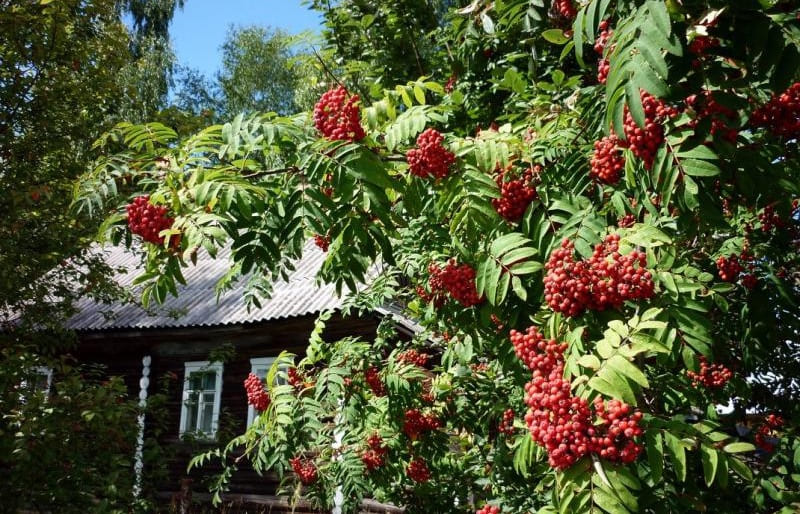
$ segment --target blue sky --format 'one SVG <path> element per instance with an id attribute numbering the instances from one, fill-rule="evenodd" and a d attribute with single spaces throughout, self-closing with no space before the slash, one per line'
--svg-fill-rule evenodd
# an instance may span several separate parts
<path id="1" fill-rule="evenodd" d="M 218 69 L 221 60 L 220 49 L 230 25 L 255 25 L 276 27 L 293 34 L 307 30 L 320 31 L 322 20 L 315 11 L 311 11 L 298 0 L 190 0 L 186 0 L 185 8 L 176 11 L 170 30 L 173 45 L 179 64 L 199 69 L 211 78 Z"/>

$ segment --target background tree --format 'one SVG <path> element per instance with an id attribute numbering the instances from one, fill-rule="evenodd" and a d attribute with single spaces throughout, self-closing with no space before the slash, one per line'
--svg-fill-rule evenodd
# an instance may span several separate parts
<path id="1" fill-rule="evenodd" d="M 57 357 L 71 347 L 75 340 L 63 331 L 62 321 L 73 312 L 73 300 L 89 294 L 102 301 L 122 294 L 109 278 L 112 272 L 99 256 L 88 251 L 98 224 L 88 216 L 74 216 L 69 207 L 74 182 L 93 158 L 92 141 L 127 115 L 139 120 L 153 115 L 165 91 L 163 79 L 169 76 L 166 25 L 175 7 L 160 12 L 151 1 L 146 12 L 132 13 L 138 28 L 130 32 L 122 20 L 128 8 L 113 0 L 58 0 L 37 2 L 0 1 L 0 238 L 0 379 L 4 382 L 0 401 L 0 492 L 6 509 L 29 508 L 85 511 L 97 500 L 101 509 L 128 508 L 133 500 L 130 489 L 132 481 L 131 455 L 128 444 L 136 403 L 120 400 L 120 383 L 103 384 L 80 376 L 87 371 Z M 20 389 L 36 366 L 56 368 L 50 396 L 33 399 Z M 164 50 L 157 59 L 142 44 L 144 35 Z M 148 21 L 153 15 L 160 20 L 154 26 Z M 109 451 L 95 452 L 99 446 Z"/>
<path id="2" fill-rule="evenodd" d="M 797 402 L 800 208 L 798 179 L 800 23 L 790 2 L 586 2 L 521 0 L 453 6 L 443 18 L 437 43 L 451 50 L 455 68 L 469 70 L 453 82 L 419 79 L 363 93 L 350 74 L 345 78 L 355 91 L 337 87 L 323 94 L 312 113 L 240 116 L 184 139 L 160 124 L 119 127 L 99 141 L 107 152 L 78 185 L 75 207 L 80 212 L 113 210 L 103 234 L 113 238 L 147 237 L 148 262 L 142 300 L 164 301 L 197 251 L 232 245 L 234 264 L 226 281 L 252 274 L 246 299 L 256 302 L 300 254 L 309 236 L 328 254 L 318 277 L 349 294 L 350 311 L 391 306 L 417 322 L 422 331 L 408 341 L 385 322 L 375 341 L 323 341 L 324 315 L 303 359 L 285 375 L 278 368 L 291 360 L 283 355 L 264 381 L 248 380 L 248 396 L 264 413 L 224 451 L 196 457 L 197 466 L 216 456 L 232 466 L 243 450 L 258 471 L 282 475 L 286 492 L 330 509 L 340 486 L 349 512 L 365 494 L 401 504 L 411 512 L 610 512 L 794 512 L 800 501 L 800 446 Z M 149 197 L 148 213 L 163 207 L 158 235 L 126 218 L 122 207 L 131 197 L 97 188 L 130 172 L 129 162 L 138 164 L 131 180 Z M 770 382 L 782 387 L 766 395 Z"/>
<path id="3" fill-rule="evenodd" d="M 222 48 L 222 67 L 217 78 L 224 101 L 225 110 L 229 113 L 248 112 L 276 112 L 282 114 L 290 114 L 295 111 L 294 92 L 301 77 L 294 63 L 295 52 L 294 45 L 294 38 L 281 30 L 252 26 L 250 27 L 230 28 Z"/>

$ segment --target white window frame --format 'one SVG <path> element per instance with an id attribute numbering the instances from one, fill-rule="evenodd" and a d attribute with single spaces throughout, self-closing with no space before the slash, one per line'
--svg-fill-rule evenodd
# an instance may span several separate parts
<path id="1" fill-rule="evenodd" d="M 21 401 L 25 404 L 27 395 L 42 392 L 45 400 L 49 399 L 52 382 L 53 372 L 53 368 L 46 366 L 35 366 L 29 369 L 31 375 L 42 376 L 46 377 L 46 382 L 44 388 L 37 388 L 38 380 L 34 379 L 32 384 L 29 384 L 27 380 L 23 379 L 20 383 L 21 391 Z"/>
<path id="2" fill-rule="evenodd" d="M 250 359 L 251 369 L 251 373 L 258 375 L 257 370 L 260 369 L 266 368 L 267 373 L 273 364 L 277 359 L 277 357 L 258 357 Z M 248 404 L 247 425 L 248 429 L 252 425 L 256 418 L 257 414 L 254 406 Z M 276 377 L 276 384 L 285 384 L 286 382 L 280 376 Z M 288 368 L 285 366 L 281 366 L 281 370 L 285 372 Z M 263 379 L 265 377 L 258 377 Z"/>
<path id="3" fill-rule="evenodd" d="M 180 430 L 179 432 L 181 437 L 185 434 L 191 434 L 201 438 L 211 439 L 215 439 L 218 428 L 218 424 L 221 401 L 223 366 L 222 362 L 196 361 L 184 362 L 185 367 L 184 374 L 184 381 L 181 406 Z M 212 371 L 216 373 L 214 401 L 212 411 L 211 432 L 207 433 L 187 426 L 190 420 L 188 418 L 188 403 L 190 392 L 190 377 L 192 373 L 199 372 L 210 372 Z M 200 410 L 198 405 L 198 414 L 199 416 Z M 198 420 L 194 420 L 195 425 Z"/>
<path id="4" fill-rule="evenodd" d="M 38 375 L 42 376 L 46 376 L 46 384 L 44 390 L 45 397 L 49 397 L 52 382 L 53 372 L 53 368 L 46 366 L 38 366 L 34 368 L 34 372 Z"/>

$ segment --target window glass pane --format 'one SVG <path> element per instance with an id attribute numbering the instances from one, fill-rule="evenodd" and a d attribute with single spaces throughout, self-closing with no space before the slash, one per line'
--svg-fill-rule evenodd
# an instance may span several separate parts
<path id="1" fill-rule="evenodd" d="M 268 367 L 257 367 L 255 371 L 255 373 L 259 378 L 263 379 L 265 378 L 268 371 Z"/>
<path id="2" fill-rule="evenodd" d="M 35 378 L 33 385 L 33 391 L 39 391 L 46 392 L 48 388 L 48 375 L 41 373 L 36 373 Z"/>
<path id="3" fill-rule="evenodd" d="M 190 393 L 189 397 L 186 402 L 187 407 L 186 408 L 187 416 L 185 429 L 188 431 L 194 431 L 197 425 L 198 409 L 198 394 L 193 392 L 194 393 Z"/>
<path id="4" fill-rule="evenodd" d="M 203 403 L 203 410 L 201 416 L 199 430 L 210 434 L 212 431 L 213 403 L 213 393 L 212 395 L 210 403 Z"/>
<path id="5" fill-rule="evenodd" d="M 202 372 L 191 372 L 189 380 L 189 388 L 192 390 L 197 390 L 202 388 Z"/>
<path id="6" fill-rule="evenodd" d="M 207 391 L 209 390 L 214 391 L 216 386 L 216 372 L 207 372 L 203 374 L 203 385 L 202 389 Z"/>

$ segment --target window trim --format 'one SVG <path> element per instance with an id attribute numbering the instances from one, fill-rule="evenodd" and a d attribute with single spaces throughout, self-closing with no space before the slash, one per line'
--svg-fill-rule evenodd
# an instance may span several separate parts
<path id="1" fill-rule="evenodd" d="M 187 434 L 191 434 L 197 437 L 212 440 L 216 438 L 218 428 L 219 416 L 221 405 L 222 379 L 224 367 L 222 362 L 198 361 L 189 361 L 184 363 L 184 380 L 181 404 L 181 413 L 179 429 L 179 435 L 182 437 Z M 214 401 L 212 411 L 211 432 L 208 433 L 197 430 L 187 430 L 188 418 L 188 408 L 187 404 L 189 392 L 190 380 L 190 375 L 195 372 L 201 372 L 204 371 L 213 371 L 216 373 Z"/>

